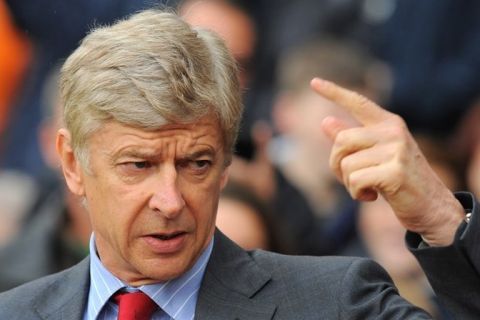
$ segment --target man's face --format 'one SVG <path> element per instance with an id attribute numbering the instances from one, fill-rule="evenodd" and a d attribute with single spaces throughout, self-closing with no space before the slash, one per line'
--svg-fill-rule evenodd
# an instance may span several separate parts
<path id="1" fill-rule="evenodd" d="M 213 236 L 219 193 L 227 181 L 223 143 L 220 130 L 216 121 L 205 118 L 194 124 L 165 126 L 160 130 L 151 132 L 125 126 L 118 123 L 108 123 L 88 140 L 90 171 L 79 168 L 80 193 L 86 197 L 87 205 L 96 239 L 97 251 L 103 263 L 113 274 L 132 285 L 138 285 L 168 280 L 177 277 L 192 267 Z"/>

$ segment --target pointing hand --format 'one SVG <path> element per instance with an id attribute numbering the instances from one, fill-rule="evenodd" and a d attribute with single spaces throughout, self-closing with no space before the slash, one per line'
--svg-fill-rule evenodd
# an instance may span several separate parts
<path id="1" fill-rule="evenodd" d="M 330 159 L 330 166 L 340 181 L 342 181 L 353 198 L 365 201 L 375 200 L 379 193 L 387 200 L 400 221 L 408 230 L 418 233 L 432 246 L 448 245 L 453 241 L 454 235 L 464 216 L 463 208 L 451 192 L 436 175 L 419 149 L 402 118 L 384 109 L 360 94 L 347 90 L 327 81 L 316 78 L 311 81 L 311 86 L 314 91 L 345 109 L 359 122 L 361 126 L 353 127 L 334 117 L 327 117 L 322 124 L 322 128 L 333 143 Z"/>

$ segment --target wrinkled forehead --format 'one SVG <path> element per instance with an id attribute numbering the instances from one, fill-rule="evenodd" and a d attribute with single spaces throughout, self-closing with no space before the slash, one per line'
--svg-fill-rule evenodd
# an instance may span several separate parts
<path id="1" fill-rule="evenodd" d="M 117 121 L 108 121 L 96 132 L 89 137 L 88 145 L 96 149 L 109 150 L 113 152 L 117 150 L 129 149 L 142 150 L 153 153 L 164 152 L 173 148 L 177 151 L 187 152 L 185 151 L 192 148 L 198 149 L 205 148 L 210 149 L 215 152 L 220 151 L 224 151 L 225 147 L 224 138 L 218 121 L 209 117 L 203 117 L 198 120 L 186 123 L 169 123 L 156 128 L 145 128 L 132 126 L 123 124 Z"/>

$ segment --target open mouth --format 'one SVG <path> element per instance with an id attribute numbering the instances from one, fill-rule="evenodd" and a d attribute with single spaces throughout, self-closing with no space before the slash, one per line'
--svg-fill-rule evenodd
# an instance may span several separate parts
<path id="1" fill-rule="evenodd" d="M 153 237 L 157 239 L 167 241 L 165 240 L 170 240 L 185 234 L 185 232 L 175 232 L 177 233 L 167 234 L 156 234 L 150 235 Z"/>
<path id="2" fill-rule="evenodd" d="M 179 232 L 156 234 L 150 234 L 144 238 L 145 241 L 151 249 L 155 252 L 159 254 L 169 254 L 181 251 L 187 241 L 187 237 L 188 233 L 183 231 Z"/>

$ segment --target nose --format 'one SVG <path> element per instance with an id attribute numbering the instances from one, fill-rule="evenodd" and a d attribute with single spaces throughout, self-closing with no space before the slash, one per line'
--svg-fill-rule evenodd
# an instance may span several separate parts
<path id="1" fill-rule="evenodd" d="M 180 214 L 185 206 L 185 202 L 181 191 L 178 185 L 177 173 L 175 169 L 164 172 L 159 176 L 154 177 L 155 181 L 152 195 L 149 201 L 149 208 L 161 214 L 168 219 L 173 219 Z"/>

